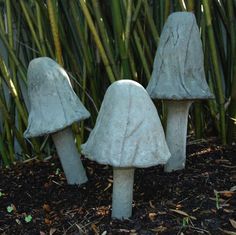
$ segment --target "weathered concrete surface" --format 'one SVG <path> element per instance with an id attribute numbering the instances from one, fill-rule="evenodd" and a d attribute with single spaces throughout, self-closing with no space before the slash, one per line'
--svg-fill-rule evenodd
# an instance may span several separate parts
<path id="1" fill-rule="evenodd" d="M 70 127 L 67 128 L 53 134 L 52 135 L 53 141 L 56 147 L 56 149 L 59 154 L 60 159 L 68 184 L 81 184 L 87 182 L 87 178 L 86 173 L 81 161 L 79 152 L 78 151 L 74 142 L 75 139 L 73 135 L 72 131 Z"/>
<path id="2" fill-rule="evenodd" d="M 35 59 L 30 62 L 27 75 L 28 79 L 28 91 L 30 103 L 30 110 L 28 122 L 28 127 L 24 134 L 26 138 L 34 137 L 56 132 L 68 126 L 77 121 L 84 120 L 90 116 L 89 112 L 85 108 L 73 90 L 68 76 L 64 69 L 51 59 L 46 57 L 41 57 Z"/>
<path id="3" fill-rule="evenodd" d="M 169 147 L 170 153 L 171 151 L 171 156 L 167 163 L 165 165 L 165 172 L 169 172 L 177 170 L 181 170 L 185 168 L 186 156 L 186 141 L 187 131 L 188 115 L 189 109 L 192 103 L 192 101 L 169 101 L 165 102 L 167 104 L 168 112 L 167 121 L 166 140 Z"/>
<path id="4" fill-rule="evenodd" d="M 134 174 L 135 168 L 113 168 L 113 184 L 112 205 L 112 216 L 113 218 L 122 219 L 126 219 L 132 216 L 132 212 L 133 190 L 134 178 Z"/>
<path id="5" fill-rule="evenodd" d="M 28 78 L 28 89 L 30 104 L 30 110 L 27 130 L 25 131 L 24 136 L 27 138 L 49 134 L 52 134 L 53 140 L 59 157 L 67 179 L 68 184 L 81 184 L 87 182 L 87 177 L 81 161 L 80 156 L 76 148 L 73 134 L 69 126 L 73 123 L 88 118 L 90 115 L 72 89 L 69 78 L 64 69 L 51 59 L 46 57 L 42 57 L 32 60 L 30 63 L 27 74 Z"/>
<path id="6" fill-rule="evenodd" d="M 154 62 L 152 76 L 147 88 L 147 90 L 151 97 L 160 99 L 177 100 L 188 99 L 188 100 L 213 98 L 213 96 L 210 92 L 206 82 L 203 63 L 203 54 L 201 41 L 198 26 L 197 26 L 194 14 L 185 12 L 178 12 L 170 14 L 164 26 L 160 39 Z"/>
<path id="7" fill-rule="evenodd" d="M 165 140 L 165 136 L 163 130 L 158 114 L 154 105 L 148 94 L 142 86 L 135 81 L 127 80 L 121 80 L 112 84 L 108 89 L 105 95 L 95 126 L 90 135 L 86 143 L 82 145 L 82 151 L 89 159 L 97 161 L 98 163 L 111 165 L 115 167 L 140 167 L 142 168 L 160 164 L 165 164 L 169 158 L 170 154 Z"/>
<path id="8" fill-rule="evenodd" d="M 160 99 L 169 100 L 167 107 L 168 111 L 167 124 L 167 131 L 166 135 L 167 143 L 170 149 L 171 157 L 165 167 L 165 171 L 179 170 L 185 168 L 186 150 L 186 139 L 189 107 L 194 100 L 199 99 L 208 99 L 213 97 L 206 82 L 203 63 L 203 54 L 201 41 L 198 26 L 197 26 L 194 14 L 187 12 L 178 12 L 170 14 L 164 26 L 160 39 L 154 62 L 151 79 L 147 87 L 147 91 L 151 97 Z"/>
<path id="9" fill-rule="evenodd" d="M 120 80 L 112 84 L 108 89 L 105 95 L 95 126 L 90 135 L 86 143 L 82 145 L 82 152 L 90 159 L 102 164 L 108 164 L 114 166 L 113 175 L 113 188 L 112 211 L 112 217 L 120 219 L 130 217 L 132 212 L 133 185 L 134 167 L 147 167 L 166 163 L 170 156 L 170 154 L 166 143 L 164 134 L 158 114 L 154 105 L 145 89 L 141 85 L 134 81 L 128 80 Z"/>

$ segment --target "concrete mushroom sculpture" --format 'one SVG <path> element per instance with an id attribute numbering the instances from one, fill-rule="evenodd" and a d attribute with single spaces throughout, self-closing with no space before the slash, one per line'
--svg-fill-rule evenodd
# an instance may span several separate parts
<path id="1" fill-rule="evenodd" d="M 29 65 L 27 74 L 28 80 L 28 92 L 30 104 L 30 109 L 27 129 L 24 134 L 24 138 L 28 138 L 52 134 L 52 138 L 56 147 L 68 184 L 81 184 L 87 181 L 86 173 L 81 161 L 80 156 L 76 147 L 72 131 L 70 127 L 73 123 L 89 118 L 90 114 L 83 105 L 73 90 L 68 76 L 64 69 L 54 61 L 52 59 L 45 57 L 41 57 L 32 60 Z"/>
<path id="2" fill-rule="evenodd" d="M 134 81 L 130 80 L 120 80 L 111 84 L 106 93 L 99 112 L 95 126 L 90 135 L 86 143 L 82 145 L 82 153 L 86 155 L 90 160 L 94 160 L 101 164 L 108 164 L 113 166 L 113 184 L 112 207 L 112 217 L 120 219 L 131 217 L 132 211 L 133 187 L 134 175 L 134 167 L 143 168 L 166 163 L 170 156 L 170 153 L 165 140 L 164 132 L 155 107 L 147 92 L 141 85 Z"/>
<path id="3" fill-rule="evenodd" d="M 165 167 L 166 172 L 183 169 L 185 167 L 186 153 L 186 140 L 188 116 L 188 112 L 191 105 L 194 100 L 209 99 L 213 97 L 208 87 L 205 77 L 203 62 L 203 57 L 202 46 L 198 26 L 197 26 L 194 14 L 185 12 L 177 12 L 171 14 L 168 18 L 164 26 L 156 54 L 151 79 L 147 87 L 147 91 L 152 98 L 166 100 L 168 112 L 167 122 L 166 139 L 171 153 L 171 157 Z"/>

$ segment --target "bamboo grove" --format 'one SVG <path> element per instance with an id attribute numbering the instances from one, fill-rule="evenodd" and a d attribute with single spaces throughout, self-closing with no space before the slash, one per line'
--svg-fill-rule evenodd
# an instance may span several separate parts
<path id="1" fill-rule="evenodd" d="M 196 139 L 206 138 L 211 135 L 218 136 L 223 144 L 236 142 L 236 29 L 235 25 L 236 7 L 236 2 L 232 0 L 111 0 L 21 0 L 0 0 L 0 7 L 1 11 L 0 18 L 0 152 L 3 165 L 8 165 L 17 160 L 25 160 L 32 157 L 44 157 L 53 153 L 51 138 L 47 136 L 28 140 L 23 139 L 23 133 L 26 128 L 29 107 L 27 96 L 27 66 L 33 58 L 43 56 L 51 57 L 64 67 L 70 76 L 75 91 L 92 115 L 90 119 L 79 126 L 75 124 L 72 129 L 76 135 L 78 148 L 88 135 L 89 131 L 93 128 L 106 88 L 113 82 L 120 79 L 133 79 L 146 87 L 152 72 L 152 66 L 162 28 L 169 14 L 175 11 L 191 11 L 195 14 L 201 35 L 203 47 L 206 78 L 212 92 L 215 96 L 214 100 L 193 103 L 189 118 L 189 130 Z M 156 106 L 165 127 L 166 109 L 162 101 L 156 101 Z"/>

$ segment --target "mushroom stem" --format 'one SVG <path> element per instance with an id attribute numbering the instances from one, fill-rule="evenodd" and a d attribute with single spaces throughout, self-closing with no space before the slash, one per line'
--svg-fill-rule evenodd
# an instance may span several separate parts
<path id="1" fill-rule="evenodd" d="M 189 109 L 193 101 L 189 100 L 185 101 L 167 101 L 167 106 L 168 112 L 167 121 L 166 140 L 171 154 L 170 158 L 165 166 L 165 172 L 169 172 L 183 169 L 185 168 L 186 154 L 186 141 L 187 133 L 188 115 Z"/>
<path id="2" fill-rule="evenodd" d="M 81 161 L 79 152 L 78 151 L 74 142 L 74 137 L 72 131 L 70 127 L 68 127 L 64 129 L 53 134 L 52 135 L 53 141 L 56 147 L 57 152 L 68 183 L 69 184 L 81 184 L 87 182 L 87 178 L 86 173 Z"/>
<path id="3" fill-rule="evenodd" d="M 115 218 L 120 219 L 124 219 L 129 218 L 132 214 L 132 208 L 133 192 L 134 174 L 135 168 L 113 168 L 113 184 L 112 205 L 112 217 Z"/>

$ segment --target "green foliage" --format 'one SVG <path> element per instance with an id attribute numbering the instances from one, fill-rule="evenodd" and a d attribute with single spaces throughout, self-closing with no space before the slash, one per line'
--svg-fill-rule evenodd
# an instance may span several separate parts
<path id="1" fill-rule="evenodd" d="M 11 206 L 7 206 L 7 212 L 10 213 L 14 211 L 14 206 L 10 205 Z"/>
<path id="2" fill-rule="evenodd" d="M 75 91 L 92 115 L 89 121 L 83 122 L 78 126 L 73 126 L 78 146 L 87 137 L 89 129 L 93 128 L 105 91 L 110 84 L 119 79 L 134 79 L 146 87 L 152 73 L 152 65 L 162 28 L 171 11 L 191 11 L 195 13 L 201 34 L 205 59 L 205 70 L 208 83 L 215 96 L 215 100 L 194 103 L 191 113 L 190 126 L 197 138 L 202 138 L 207 134 L 218 135 L 224 144 L 228 135 L 229 142 L 236 141 L 236 125 L 234 121 L 236 117 L 236 67 L 235 50 L 236 46 L 235 27 L 235 1 L 231 0 L 187 0 L 151 0 L 112 0 L 108 1 L 96 0 L 52 0 L 48 1 L 34 0 L 2 0 L 0 6 L 0 72 L 0 152 L 3 164 L 7 166 L 16 160 L 16 155 L 21 161 L 32 156 L 50 155 L 52 150 L 51 138 L 43 137 L 27 140 L 22 137 L 27 125 L 28 107 L 26 91 L 27 87 L 27 68 L 30 61 L 35 57 L 46 56 L 53 58 L 66 69 L 70 76 Z M 157 106 L 161 119 L 165 122 L 166 110 L 162 103 L 157 100 Z M 14 148 L 17 141 L 22 151 L 17 155 Z"/>
<path id="3" fill-rule="evenodd" d="M 25 221 L 27 223 L 31 222 L 33 218 L 32 217 L 31 215 L 27 215 L 27 217 L 26 215 L 24 219 Z"/>
<path id="4" fill-rule="evenodd" d="M 189 219 L 190 221 L 189 217 L 184 217 L 182 221 L 182 227 L 185 228 L 189 225 Z"/>

